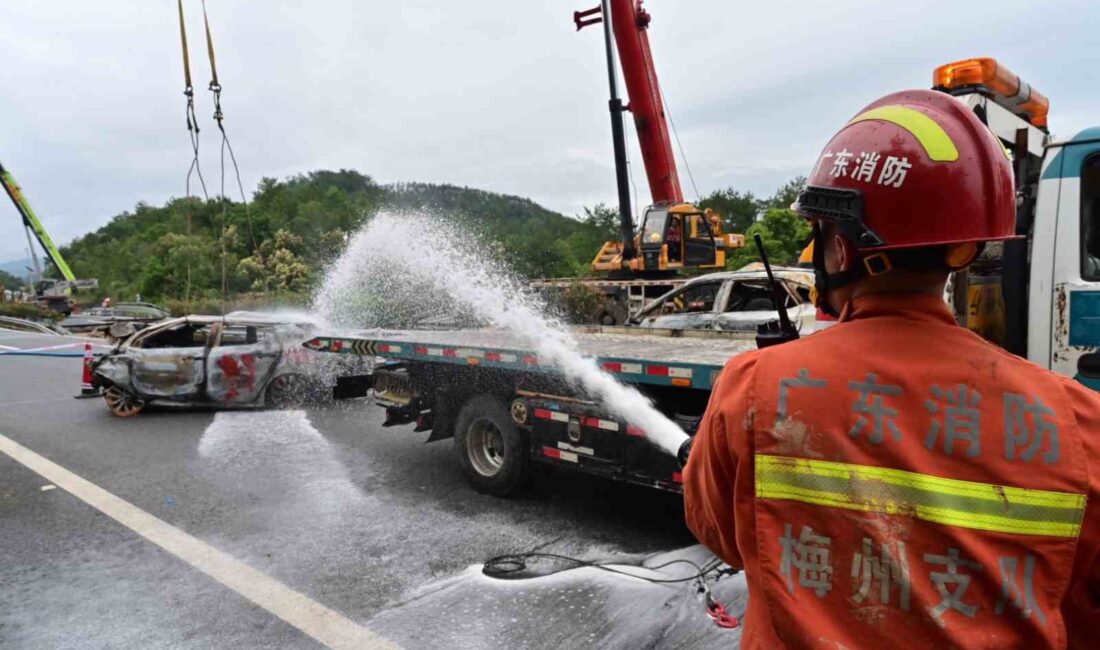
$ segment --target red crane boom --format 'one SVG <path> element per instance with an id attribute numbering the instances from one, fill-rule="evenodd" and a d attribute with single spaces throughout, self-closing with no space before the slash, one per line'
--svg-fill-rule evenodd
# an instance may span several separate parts
<path id="1" fill-rule="evenodd" d="M 665 112 L 647 32 L 651 17 L 642 6 L 642 0 L 610 0 L 612 24 L 629 101 L 628 108 L 633 115 L 653 202 L 682 202 L 683 198 L 667 124 Z"/>

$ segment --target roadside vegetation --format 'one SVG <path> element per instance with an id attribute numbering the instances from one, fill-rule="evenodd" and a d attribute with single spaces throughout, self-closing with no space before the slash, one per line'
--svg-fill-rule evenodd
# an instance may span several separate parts
<path id="1" fill-rule="evenodd" d="M 619 237 L 617 212 L 604 205 L 592 206 L 574 219 L 546 209 L 528 199 L 455 186 L 418 183 L 383 185 L 354 170 L 312 172 L 282 180 L 264 178 L 247 205 L 231 201 L 174 198 L 161 207 L 140 203 L 132 210 L 116 216 L 108 224 L 61 249 L 78 277 L 95 277 L 101 282 L 98 297 L 111 296 L 115 301 L 141 299 L 162 303 L 175 312 L 215 312 L 227 309 L 280 305 L 305 307 L 311 290 L 323 279 L 324 268 L 339 256 L 352 233 L 381 210 L 424 210 L 457 219 L 493 244 L 492 254 L 504 257 L 518 272 L 529 278 L 582 276 L 604 240 Z M 779 189 L 774 196 L 761 199 L 729 188 L 704 197 L 700 205 L 720 211 L 732 232 L 761 232 L 776 263 L 793 262 L 809 234 L 788 209 L 803 180 L 797 179 Z M 732 253 L 729 268 L 737 268 L 756 259 L 755 249 L 747 248 Z M 225 286 L 222 290 L 224 248 Z"/>

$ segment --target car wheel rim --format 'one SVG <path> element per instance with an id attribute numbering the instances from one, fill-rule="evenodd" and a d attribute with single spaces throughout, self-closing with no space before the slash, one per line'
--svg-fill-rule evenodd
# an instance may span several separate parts
<path id="1" fill-rule="evenodd" d="M 105 401 L 112 412 L 119 417 L 131 417 L 138 414 L 144 406 L 144 402 L 132 395 L 116 386 L 110 386 L 104 393 Z"/>
<path id="2" fill-rule="evenodd" d="M 475 471 L 482 476 L 489 478 L 496 476 L 502 470 L 505 460 L 505 447 L 503 434 L 497 426 L 487 419 L 481 419 L 474 422 L 470 427 L 467 437 L 466 448 L 468 457 Z"/>

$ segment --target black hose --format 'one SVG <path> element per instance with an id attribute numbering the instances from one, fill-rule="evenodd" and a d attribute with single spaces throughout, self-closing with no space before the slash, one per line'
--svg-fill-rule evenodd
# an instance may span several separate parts
<path id="1" fill-rule="evenodd" d="M 614 568 L 610 565 L 552 553 L 534 552 L 507 554 L 492 557 L 484 563 L 482 573 L 487 576 L 497 578 L 504 578 L 523 571 L 527 569 L 527 559 L 547 559 L 570 563 L 572 566 L 557 569 L 545 575 L 551 575 L 570 568 L 588 567 L 657 584 L 683 583 L 698 580 L 717 569 L 723 562 L 719 559 L 715 559 L 701 566 L 687 559 L 677 559 L 652 567 L 639 567 L 655 571 L 674 564 L 688 564 L 696 569 L 696 573 L 685 578 L 665 579 L 644 577 L 631 572 Z"/>

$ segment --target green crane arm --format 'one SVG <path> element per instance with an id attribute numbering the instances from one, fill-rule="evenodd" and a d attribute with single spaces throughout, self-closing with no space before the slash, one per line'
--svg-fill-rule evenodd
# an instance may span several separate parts
<path id="1" fill-rule="evenodd" d="M 52 261 L 66 280 L 75 280 L 75 276 L 31 207 L 24 197 L 21 189 L 7 169 L 0 163 L 0 182 L 11 199 L 22 217 L 23 223 L 33 231 L 37 239 Z"/>

